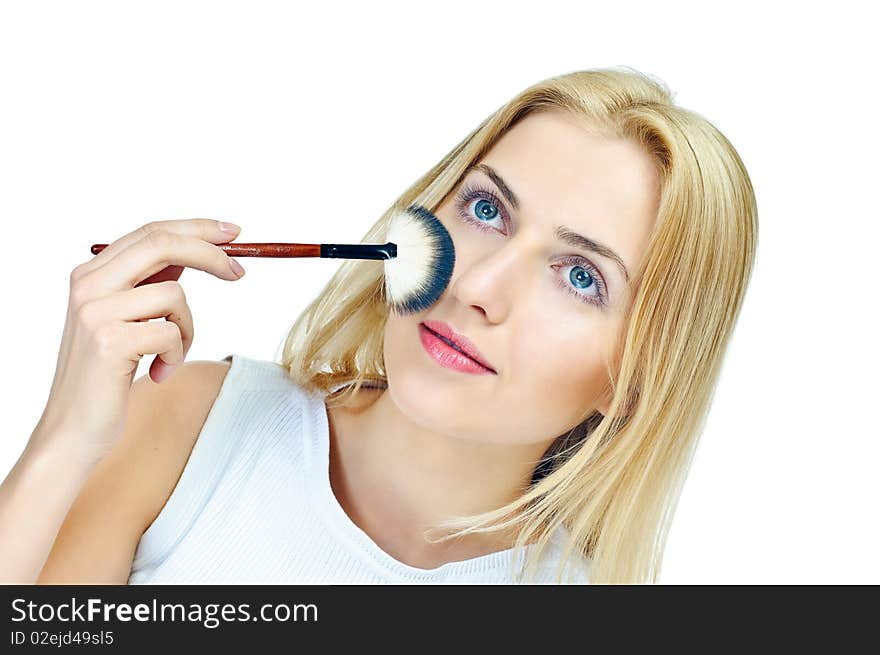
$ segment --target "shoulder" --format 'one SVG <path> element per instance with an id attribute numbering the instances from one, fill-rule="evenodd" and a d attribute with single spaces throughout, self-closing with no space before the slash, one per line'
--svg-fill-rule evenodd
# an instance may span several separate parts
<path id="1" fill-rule="evenodd" d="M 163 383 L 157 384 L 146 374 L 131 385 L 124 428 L 112 450 L 98 463 L 76 498 L 61 527 L 40 577 L 40 584 L 76 581 L 125 583 L 136 544 L 149 525 L 160 512 L 178 480 L 214 402 L 231 368 L 229 359 L 220 361 L 194 361 L 182 363 Z"/>
<path id="2" fill-rule="evenodd" d="M 132 441 L 124 456 L 131 462 L 143 462 L 139 466 L 152 480 L 150 487 L 154 490 L 147 499 L 146 528 L 162 510 L 180 480 L 198 442 L 204 436 L 208 441 L 199 447 L 200 459 L 195 469 L 198 473 L 210 471 L 212 458 L 221 456 L 234 444 L 240 447 L 251 437 L 260 433 L 257 424 L 263 425 L 265 417 L 274 413 L 280 418 L 287 416 L 293 408 L 310 407 L 315 398 L 292 380 L 284 366 L 273 361 L 251 358 L 236 354 L 218 360 L 196 360 L 184 363 L 163 382 L 157 385 L 147 374 L 135 383 L 141 388 L 132 394 Z"/>
<path id="3" fill-rule="evenodd" d="M 129 417 L 137 422 L 136 412 L 146 412 L 140 417 L 148 418 L 152 421 L 169 421 L 182 420 L 186 422 L 199 418 L 200 410 L 212 404 L 224 382 L 231 367 L 231 360 L 197 360 L 185 362 L 174 370 L 164 382 L 157 384 L 146 373 L 133 383 L 130 398 L 131 405 Z M 169 411 L 151 411 L 164 409 Z"/>
<path id="4" fill-rule="evenodd" d="M 125 429 L 117 445 L 102 464 L 108 482 L 126 488 L 128 499 L 138 509 L 138 529 L 141 534 L 160 511 L 177 482 L 214 402 L 223 386 L 231 366 L 231 361 L 196 360 L 182 363 L 164 382 L 156 384 L 147 373 L 135 381 L 131 389 Z"/>
<path id="5" fill-rule="evenodd" d="M 181 364 L 162 384 L 155 384 L 147 373 L 133 384 L 128 422 L 132 424 L 130 441 L 124 448 L 126 460 L 137 462 L 140 469 L 150 476 L 150 481 L 143 481 L 152 492 L 143 498 L 145 505 L 143 531 L 161 510 L 178 481 L 214 403 L 230 374 L 232 363 L 229 358 L 222 360 L 195 360 Z"/>

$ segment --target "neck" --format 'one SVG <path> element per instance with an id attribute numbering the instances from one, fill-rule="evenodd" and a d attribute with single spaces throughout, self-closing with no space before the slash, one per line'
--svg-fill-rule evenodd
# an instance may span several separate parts
<path id="1" fill-rule="evenodd" d="M 338 501 L 352 520 L 388 553 L 405 562 L 420 562 L 412 565 L 430 569 L 444 562 L 474 557 L 511 547 L 515 536 L 512 531 L 472 535 L 436 544 L 426 541 L 423 532 L 435 522 L 458 515 L 474 514 L 497 508 L 517 498 L 529 484 L 536 463 L 551 442 L 515 445 L 458 438 L 415 424 L 402 414 L 386 390 L 370 389 L 358 392 L 372 400 L 366 407 L 352 409 L 339 407 L 327 410 L 331 428 L 330 469 L 331 485 Z"/>

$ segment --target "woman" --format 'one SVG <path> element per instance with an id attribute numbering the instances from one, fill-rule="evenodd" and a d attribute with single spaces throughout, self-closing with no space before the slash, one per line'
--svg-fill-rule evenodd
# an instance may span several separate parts
<path id="1" fill-rule="evenodd" d="M 456 248 L 455 271 L 443 296 L 427 310 L 406 316 L 389 313 L 383 298 L 383 267 L 377 262 L 347 260 L 292 327 L 280 364 L 230 355 L 221 362 L 182 362 L 192 340 L 192 320 L 176 280 L 185 265 L 233 279 L 225 253 L 214 245 L 231 239 L 206 220 L 160 222 L 123 237 L 72 274 L 71 307 L 55 380 L 42 420 L 1 491 L 3 526 L 25 538 L 4 546 L 5 575 L 18 581 L 241 582 L 656 582 L 668 528 L 752 271 L 757 239 L 757 212 L 749 177 L 732 144 L 706 119 L 673 104 L 667 87 L 630 69 L 584 70 L 544 80 L 516 96 L 488 118 L 400 197 L 362 240 L 381 243 L 392 211 L 416 202 L 430 208 L 449 230 Z M 158 353 L 147 376 L 128 386 L 143 352 Z M 24 528 L 37 494 L 45 521 L 40 529 Z M 144 323 L 148 316 L 167 316 L 169 321 Z"/>

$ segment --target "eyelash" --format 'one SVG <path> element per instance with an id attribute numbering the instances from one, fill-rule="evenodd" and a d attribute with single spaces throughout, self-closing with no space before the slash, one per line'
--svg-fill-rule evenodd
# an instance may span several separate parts
<path id="1" fill-rule="evenodd" d="M 510 223 L 509 215 L 503 201 L 491 190 L 478 185 L 467 183 L 462 186 L 456 195 L 456 203 L 459 217 L 465 222 L 482 231 L 489 232 L 498 232 L 498 230 L 474 218 L 468 210 L 469 204 L 476 199 L 483 199 L 491 203 L 498 209 L 503 221 L 506 226 Z M 558 277 L 555 278 L 557 285 L 585 304 L 605 307 L 607 303 L 606 286 L 600 272 L 588 259 L 577 255 L 565 257 L 561 264 L 578 265 L 585 269 L 596 284 L 598 296 L 587 296 L 576 291 Z"/>

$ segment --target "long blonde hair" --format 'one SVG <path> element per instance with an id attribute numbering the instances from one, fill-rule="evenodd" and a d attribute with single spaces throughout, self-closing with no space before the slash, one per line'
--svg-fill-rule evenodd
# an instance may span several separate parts
<path id="1" fill-rule="evenodd" d="M 439 527 L 458 530 L 443 540 L 478 532 L 517 529 L 516 549 L 535 543 L 526 573 L 532 572 L 557 527 L 564 526 L 570 537 L 558 566 L 558 583 L 572 554 L 588 564 L 590 583 L 657 583 L 668 530 L 714 393 L 722 361 L 751 276 L 757 244 L 757 208 L 749 176 L 735 148 L 707 119 L 673 104 L 667 85 L 628 67 L 576 71 L 546 79 L 525 89 L 487 118 L 396 200 L 364 236 L 362 243 L 383 242 L 391 214 L 416 202 L 433 211 L 458 184 L 467 168 L 485 155 L 506 131 L 530 113 L 555 108 L 568 110 L 609 136 L 628 139 L 640 145 L 656 164 L 661 181 L 659 210 L 644 259 L 631 280 L 632 297 L 608 373 L 613 396 L 606 416 L 595 411 L 549 447 L 524 494 L 505 506 L 476 516 L 454 517 Z M 283 345 L 282 363 L 296 383 L 311 391 L 322 390 L 329 406 L 347 403 L 368 380 L 385 380 L 383 341 L 388 309 L 385 299 L 383 262 L 345 260 L 324 288 L 295 321 Z"/>

